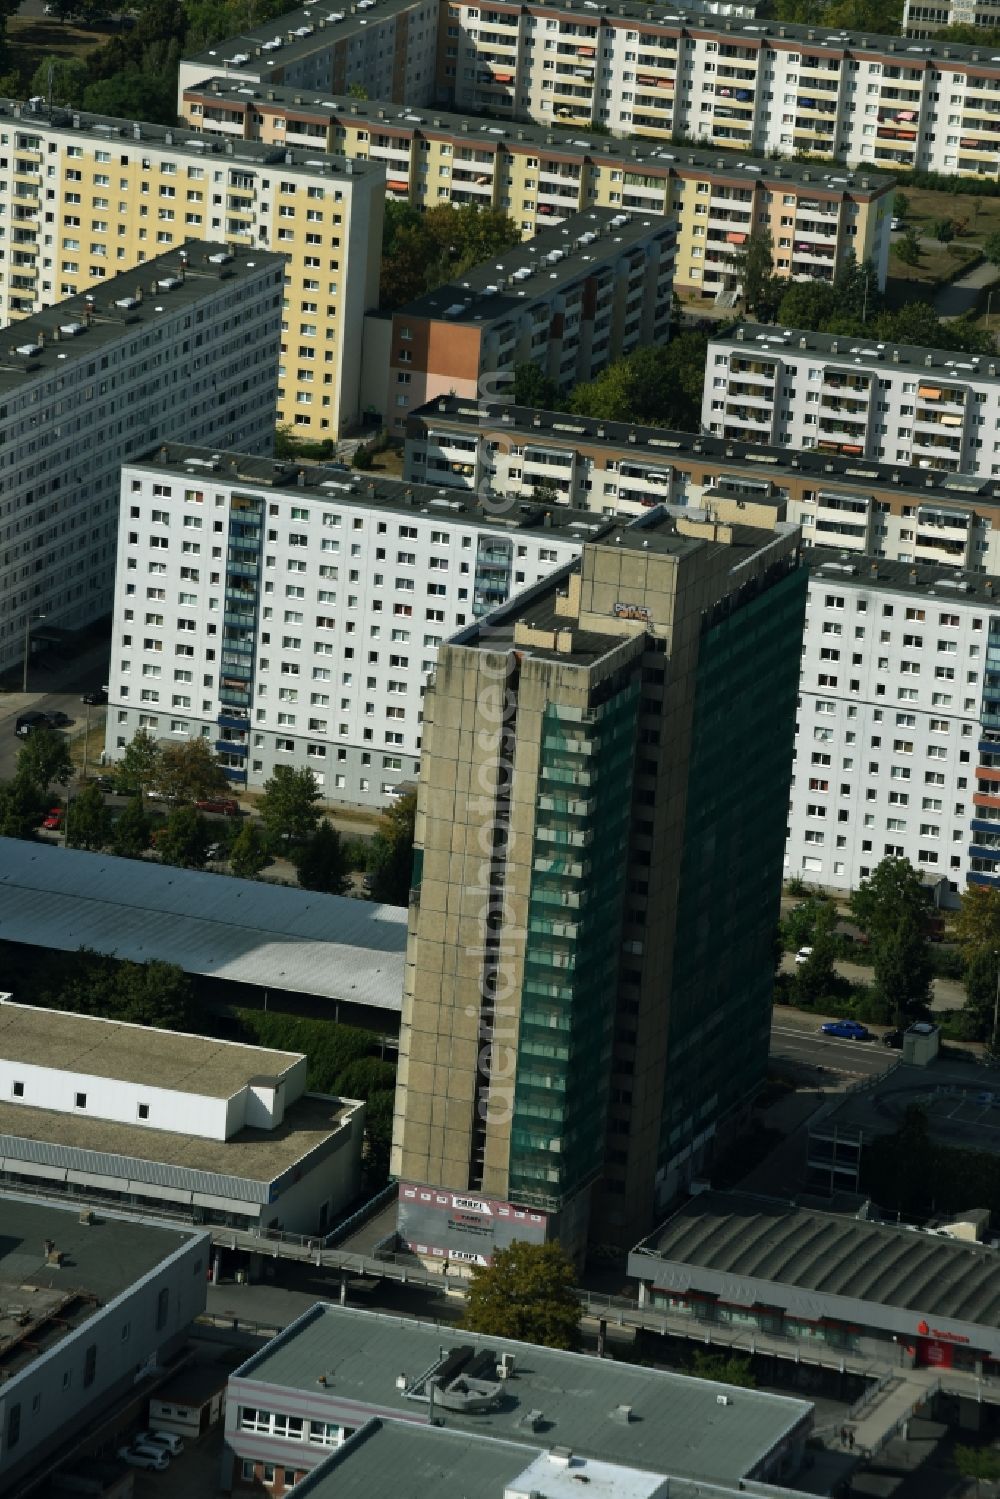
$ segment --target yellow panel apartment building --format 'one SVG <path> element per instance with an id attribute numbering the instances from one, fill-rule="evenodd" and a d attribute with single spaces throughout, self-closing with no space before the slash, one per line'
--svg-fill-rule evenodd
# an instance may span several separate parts
<path id="1" fill-rule="evenodd" d="M 278 418 L 307 439 L 332 438 L 359 417 L 360 344 L 364 313 L 377 304 L 384 189 L 384 172 L 379 164 L 253 142 L 216 140 L 185 130 L 0 100 L 0 250 L 0 321 L 14 321 L 194 238 L 222 240 L 235 249 L 267 248 L 286 255 L 286 275 Z"/>
<path id="2" fill-rule="evenodd" d="M 217 77 L 183 91 L 183 117 L 191 127 L 233 139 L 326 150 L 385 166 L 387 198 L 421 206 L 477 204 L 502 210 L 518 220 L 525 238 L 589 207 L 674 214 L 679 222 L 675 288 L 712 297 L 733 286 L 732 256 L 752 228 L 769 225 L 779 276 L 831 279 L 847 252 L 875 264 L 882 286 L 887 272 L 893 183 L 886 177 L 789 162 L 737 161 L 683 146 L 668 150 L 650 141 L 575 138 L 534 124 L 505 124 L 429 109 L 401 108 L 388 102 L 337 98 L 276 85 L 258 86 Z"/>

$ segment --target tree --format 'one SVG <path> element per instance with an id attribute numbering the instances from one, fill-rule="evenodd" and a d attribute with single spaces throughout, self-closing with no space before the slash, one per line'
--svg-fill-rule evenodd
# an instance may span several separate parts
<path id="1" fill-rule="evenodd" d="M 155 836 L 155 846 L 162 862 L 182 867 L 203 868 L 211 836 L 207 821 L 191 806 L 180 806 L 173 809 Z"/>
<path id="2" fill-rule="evenodd" d="M 882 308 L 882 297 L 878 283 L 878 272 L 871 259 L 858 264 L 853 251 L 848 251 L 837 270 L 832 287 L 834 303 L 839 312 L 860 318 L 864 324 Z"/>
<path id="3" fill-rule="evenodd" d="M 747 312 L 767 322 L 767 314 L 775 310 L 782 290 L 776 286 L 773 257 L 773 241 L 769 230 L 765 228 L 750 233 L 742 247 L 731 256 L 731 268 L 740 287 L 743 302 Z"/>
<path id="4" fill-rule="evenodd" d="M 946 244 L 953 240 L 955 236 L 955 227 L 953 219 L 942 217 L 929 222 L 927 227 L 929 236 L 941 243 Z"/>
<path id="5" fill-rule="evenodd" d="M 66 785 L 72 777 L 73 767 L 66 741 L 62 735 L 50 728 L 41 727 L 35 729 L 27 738 L 18 752 L 15 775 L 17 779 L 44 794 L 52 784 Z"/>
<path id="6" fill-rule="evenodd" d="M 982 248 L 984 256 L 990 261 L 995 264 L 1000 265 L 1000 232 L 993 232 L 985 237 Z"/>
<path id="7" fill-rule="evenodd" d="M 731 1354 L 713 1353 L 702 1350 L 694 1350 L 688 1368 L 690 1375 L 696 1378 L 718 1382 L 739 1388 L 757 1388 L 750 1358 Z"/>
<path id="8" fill-rule="evenodd" d="M 113 772 L 116 790 L 121 794 L 141 797 L 157 784 L 160 762 L 160 751 L 155 741 L 146 729 L 140 728 L 125 749 Z"/>
<path id="9" fill-rule="evenodd" d="M 148 121 L 168 125 L 176 123 L 175 85 L 170 77 L 147 72 L 137 66 L 114 76 L 91 83 L 84 92 L 83 105 L 86 110 L 115 117 Z"/>
<path id="10" fill-rule="evenodd" d="M 824 281 L 803 281 L 792 284 L 783 294 L 778 308 L 777 322 L 785 328 L 818 331 L 837 306 L 832 285 Z"/>
<path id="11" fill-rule="evenodd" d="M 955 1446 L 953 1455 L 956 1468 L 961 1475 L 976 1482 L 977 1493 L 982 1482 L 1000 1483 L 1000 1453 L 991 1448 L 976 1448 L 960 1444 Z"/>
<path id="12" fill-rule="evenodd" d="M 925 929 L 928 904 L 928 897 L 919 872 L 904 858 L 886 857 L 878 864 L 871 876 L 862 880 L 850 899 L 852 918 L 873 943 L 895 935 L 903 921 L 921 931 Z"/>
<path id="13" fill-rule="evenodd" d="M 265 783 L 259 807 L 266 834 L 271 844 L 284 840 L 301 843 L 315 831 L 319 818 L 318 802 L 320 794 L 314 775 L 309 768 L 298 769 L 288 766 L 276 766 L 272 775 Z"/>
<path id="14" fill-rule="evenodd" d="M 349 97 L 360 100 L 367 100 L 369 97 L 367 89 L 361 84 L 357 82 L 353 82 L 349 87 L 348 92 Z"/>
<path id="15" fill-rule="evenodd" d="M 268 855 L 258 828 L 256 822 L 248 819 L 233 841 L 230 851 L 230 864 L 233 875 L 240 878 L 253 879 L 264 869 L 268 862 Z"/>
<path id="16" fill-rule="evenodd" d="M 66 814 L 66 841 L 69 846 L 95 850 L 103 849 L 110 843 L 112 836 L 112 817 L 100 788 L 93 782 L 85 786 L 69 801 Z"/>
<path id="17" fill-rule="evenodd" d="M 470 1331 L 571 1350 L 578 1341 L 580 1305 L 574 1289 L 575 1275 L 573 1264 L 557 1240 L 543 1245 L 518 1241 L 494 1253 L 491 1265 L 474 1267 L 470 1280 L 462 1326 Z"/>
<path id="18" fill-rule="evenodd" d="M 893 203 L 893 215 L 904 220 L 911 206 L 909 198 L 905 193 L 898 191 L 894 194 Z"/>
<path id="19" fill-rule="evenodd" d="M 16 838 L 31 838 L 49 798 L 27 781 L 16 777 L 11 781 L 0 784 L 0 836 Z"/>
<path id="20" fill-rule="evenodd" d="M 972 1012 L 971 1028 L 979 1038 L 992 1037 L 994 1011 L 1000 975 L 1000 890 L 982 886 L 968 886 L 963 893 L 960 907 L 954 922 L 954 933 L 963 958 L 966 995 L 966 1010 Z"/>
<path id="21" fill-rule="evenodd" d="M 229 783 L 209 742 L 200 736 L 183 742 L 165 746 L 160 754 L 157 775 L 157 786 L 169 800 L 190 801 L 205 799 L 229 791 Z"/>
<path id="22" fill-rule="evenodd" d="M 302 888 L 333 894 L 344 894 L 350 886 L 349 873 L 339 834 L 329 821 L 324 818 L 299 851 L 296 862 L 298 882 Z"/>
<path id="23" fill-rule="evenodd" d="M 398 797 L 384 810 L 372 839 L 368 867 L 369 873 L 373 876 L 372 889 L 373 898 L 383 903 L 402 906 L 408 905 L 412 878 L 414 834 L 417 797 L 414 792 Z"/>
<path id="24" fill-rule="evenodd" d="M 558 389 L 554 381 L 544 374 L 538 365 L 532 362 L 521 362 L 514 367 L 513 398 L 514 404 L 547 410 L 560 410 Z"/>
<path id="25" fill-rule="evenodd" d="M 123 857 L 137 858 L 149 847 L 151 835 L 151 823 L 145 812 L 141 796 L 135 794 L 129 800 L 114 825 L 112 837 L 112 846 L 115 853 Z"/>
<path id="26" fill-rule="evenodd" d="M 895 931 L 884 935 L 873 943 L 874 986 L 876 997 L 881 1000 L 898 1027 L 906 1023 L 907 1011 L 922 1010 L 928 1006 L 931 992 L 932 969 L 927 938 L 921 929 L 902 918 Z"/>
<path id="27" fill-rule="evenodd" d="M 37 992 L 32 995 L 32 1002 L 40 1006 L 161 1028 L 190 1029 L 194 1019 L 194 996 L 191 981 L 179 966 L 158 961 L 141 964 L 85 949 L 54 955 L 38 977 Z"/>
<path id="28" fill-rule="evenodd" d="M 805 963 L 796 965 L 795 984 L 796 997 L 807 1005 L 816 1004 L 831 994 L 836 978 L 835 965 L 837 912 L 831 902 L 817 902 L 811 940 L 812 951 Z"/>
<path id="29" fill-rule="evenodd" d="M 921 254 L 921 249 L 919 237 L 911 227 L 904 234 L 892 247 L 893 252 L 900 261 L 908 265 L 918 265 Z"/>
<path id="30" fill-rule="evenodd" d="M 30 87 L 32 94 L 46 99 L 53 106 L 81 107 L 85 88 L 92 80 L 92 75 L 86 63 L 78 59 L 52 55 L 43 58 L 32 77 Z"/>

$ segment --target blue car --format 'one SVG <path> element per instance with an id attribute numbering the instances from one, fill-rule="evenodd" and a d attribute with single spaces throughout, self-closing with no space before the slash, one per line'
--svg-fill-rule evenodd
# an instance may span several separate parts
<path id="1" fill-rule="evenodd" d="M 822 1024 L 819 1031 L 824 1034 L 850 1040 L 865 1041 L 873 1039 L 872 1034 L 865 1025 L 851 1019 L 843 1019 Z"/>

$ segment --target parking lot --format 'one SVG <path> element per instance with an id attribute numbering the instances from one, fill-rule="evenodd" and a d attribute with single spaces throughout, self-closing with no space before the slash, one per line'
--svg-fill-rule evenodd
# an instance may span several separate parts
<path id="1" fill-rule="evenodd" d="M 220 1492 L 220 1479 L 223 1444 L 221 1427 L 215 1427 L 196 1441 L 188 1444 L 181 1455 L 172 1459 L 167 1470 L 160 1473 L 135 1469 L 134 1499 L 205 1499 Z"/>

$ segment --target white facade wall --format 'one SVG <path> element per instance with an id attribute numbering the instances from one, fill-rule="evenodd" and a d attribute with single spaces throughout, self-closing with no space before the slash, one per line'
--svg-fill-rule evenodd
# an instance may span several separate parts
<path id="1" fill-rule="evenodd" d="M 106 754 L 113 762 L 140 727 L 166 742 L 198 735 L 220 745 L 223 762 L 236 782 L 260 788 L 278 764 L 312 769 L 324 800 L 379 805 L 419 769 L 423 690 L 441 640 L 474 617 L 478 555 L 492 541 L 511 544 L 510 591 L 534 583 L 578 553 L 580 542 L 558 529 L 489 526 L 455 514 L 446 500 L 415 499 L 410 510 L 400 483 L 398 504 L 379 504 L 361 479 L 330 480 L 322 491 L 277 488 L 212 473 L 203 455 L 190 465 L 131 465 L 123 470 L 118 584 L 113 619 Z M 225 548 L 234 500 L 249 494 L 263 502 L 264 528 L 254 632 L 252 703 L 244 726 L 218 728 L 225 605 Z"/>
<path id="2" fill-rule="evenodd" d="M 761 334 L 750 328 L 742 340 L 737 336 L 712 341 L 708 349 L 702 411 L 702 428 L 717 435 L 796 448 L 825 447 L 832 452 L 855 453 L 905 466 L 1000 476 L 1000 363 L 915 350 L 902 357 L 898 348 L 853 338 L 812 340 L 808 334 Z"/>
<path id="3" fill-rule="evenodd" d="M 281 322 L 282 265 L 269 255 L 256 266 L 237 261 L 231 278 L 189 275 L 182 295 L 144 286 L 148 301 L 155 295 L 157 311 L 133 322 L 112 300 L 133 289 L 115 281 L 94 292 L 94 312 L 103 336 L 94 340 L 88 329 L 56 346 L 48 323 L 48 345 L 38 359 L 0 355 L 0 435 L 0 669 L 21 661 L 27 619 L 44 615 L 49 626 L 77 628 L 107 613 L 112 605 L 120 465 L 158 439 L 176 436 L 229 445 L 265 455 L 273 449 L 274 407 Z M 6 334 L 12 347 L 30 345 L 32 323 Z M 190 245 L 192 268 L 217 247 Z M 67 307 L 65 322 L 78 322 L 84 315 L 79 301 Z M 161 261 L 149 265 L 150 280 L 169 274 Z M 196 281 L 203 294 L 189 295 Z"/>
<path id="4" fill-rule="evenodd" d="M 852 890 L 887 856 L 905 857 L 929 879 L 946 878 L 959 890 L 966 881 L 977 764 L 981 698 L 991 610 L 980 601 L 965 601 L 960 590 L 946 586 L 893 588 L 870 580 L 868 563 L 855 568 L 831 565 L 810 577 L 802 660 L 799 709 L 785 861 L 786 874 L 835 890 Z"/>

